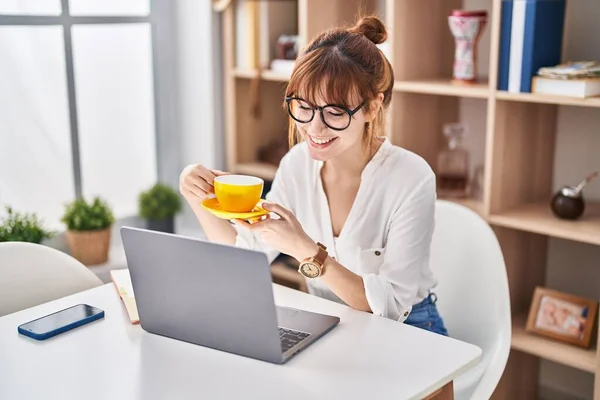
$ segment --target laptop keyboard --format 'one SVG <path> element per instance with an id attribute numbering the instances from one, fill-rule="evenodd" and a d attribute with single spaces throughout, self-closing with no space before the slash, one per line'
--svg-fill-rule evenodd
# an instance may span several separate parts
<path id="1" fill-rule="evenodd" d="M 284 353 L 288 350 L 308 337 L 311 334 L 307 333 L 279 327 L 280 340 L 282 349 Z"/>

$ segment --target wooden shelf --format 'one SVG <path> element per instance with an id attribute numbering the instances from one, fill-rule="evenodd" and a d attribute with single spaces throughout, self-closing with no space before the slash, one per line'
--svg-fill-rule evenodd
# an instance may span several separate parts
<path id="1" fill-rule="evenodd" d="M 455 120 L 477 125 L 485 142 L 484 163 L 486 167 L 485 202 L 472 199 L 453 199 L 438 197 L 470 208 L 493 227 L 505 257 L 512 309 L 528 310 L 535 286 L 545 286 L 552 237 L 600 246 L 600 201 L 588 203 L 585 214 L 577 221 L 560 220 L 551 213 L 548 195 L 555 180 L 556 160 L 558 131 L 566 129 L 558 121 L 558 105 L 600 108 L 600 97 L 584 99 L 525 93 L 511 93 L 497 90 L 502 14 L 502 0 L 487 0 L 484 8 L 488 11 L 488 23 L 483 36 L 490 42 L 477 67 L 482 80 L 474 84 L 461 84 L 452 81 L 456 42 L 448 30 L 447 17 L 453 10 L 464 7 L 464 0 L 399 1 L 395 0 L 348 0 L 333 2 L 298 0 L 286 12 L 270 11 L 274 17 L 270 24 L 261 19 L 261 32 L 270 34 L 269 41 L 257 49 L 273 48 L 276 38 L 288 31 L 296 32 L 304 45 L 324 29 L 340 25 L 354 25 L 357 14 L 374 13 L 383 16 L 388 29 L 387 52 L 395 77 L 391 107 L 386 117 L 386 131 L 391 143 L 419 154 L 431 165 L 435 164 L 439 149 L 446 145 L 440 127 Z M 280 138 L 289 121 L 281 105 L 285 85 L 289 80 L 288 72 L 262 71 L 260 85 L 254 85 L 259 72 L 253 68 L 237 68 L 236 61 L 239 38 L 235 6 L 225 10 L 221 26 L 223 30 L 224 90 L 228 171 L 258 176 L 268 181 L 274 178 L 277 167 L 259 162 L 259 149 L 273 139 Z M 539 397 L 540 359 L 547 359 L 593 373 L 600 365 L 596 350 L 584 349 L 524 332 L 523 318 L 514 326 L 511 359 L 493 397 L 532 400 Z M 297 271 L 277 264 L 272 269 L 272 278 L 300 288 Z M 248 109 L 257 94 L 263 107 L 258 117 Z M 459 99 L 474 99 L 480 107 L 485 101 L 485 108 L 463 108 Z M 600 400 L 600 372 L 595 377 L 595 400 Z M 262 2 L 273 6 L 277 2 Z M 252 66 L 254 62 L 239 65 Z"/>
<path id="2" fill-rule="evenodd" d="M 553 215 L 548 203 L 535 203 L 521 206 L 513 210 L 499 214 L 489 215 L 489 221 L 491 224 L 544 235 L 596 245 L 600 245 L 600 203 L 587 203 L 585 213 L 579 220 L 573 221 L 560 220 Z"/>
<path id="3" fill-rule="evenodd" d="M 262 80 L 268 81 L 279 82 L 285 82 L 289 81 L 289 76 L 284 73 L 276 71 L 268 70 L 264 70 L 261 76 Z M 233 71 L 233 75 L 238 78 L 247 79 L 252 79 L 256 77 L 258 73 L 258 70 L 246 69 L 236 69 Z"/>
<path id="4" fill-rule="evenodd" d="M 594 97 L 583 99 L 566 97 L 527 93 L 512 93 L 504 91 L 496 91 L 496 99 L 524 102 L 550 104 L 590 107 L 600 107 L 600 97 Z"/>
<path id="5" fill-rule="evenodd" d="M 545 338 L 525 331 L 525 326 L 526 316 L 521 315 L 513 318 L 512 338 L 511 347 L 522 352 L 540 357 L 544 359 L 568 366 L 594 374 L 597 367 L 597 349 L 593 348 L 587 349 Z"/>
<path id="6" fill-rule="evenodd" d="M 241 163 L 236 165 L 233 172 L 240 174 L 246 174 L 256 176 L 269 181 L 273 181 L 277 168 L 277 167 L 271 164 L 259 162 L 255 162 L 251 163 Z"/>
<path id="7" fill-rule="evenodd" d="M 408 80 L 396 81 L 394 85 L 394 91 L 410 93 L 431 94 L 451 96 L 475 98 L 488 98 L 490 93 L 487 81 L 473 84 L 458 84 L 454 83 L 449 79 L 433 79 L 429 80 Z"/>

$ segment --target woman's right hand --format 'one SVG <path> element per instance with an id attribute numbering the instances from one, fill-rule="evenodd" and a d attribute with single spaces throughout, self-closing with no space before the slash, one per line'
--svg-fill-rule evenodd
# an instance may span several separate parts
<path id="1" fill-rule="evenodd" d="M 208 212 L 201 206 L 201 202 L 214 192 L 213 183 L 215 177 L 228 174 L 218 170 L 211 170 L 199 164 L 195 164 L 186 166 L 180 175 L 179 184 L 180 192 L 184 197 L 200 223 L 207 238 L 211 241 L 231 245 L 235 245 L 237 233 L 228 221 L 217 217 Z"/>
<path id="2" fill-rule="evenodd" d="M 188 202 L 193 202 L 202 201 L 209 195 L 214 193 L 213 181 L 216 176 L 225 175 L 225 172 L 217 170 L 211 170 L 199 164 L 193 164 L 187 166 L 182 172 L 180 176 L 179 187 L 180 192 Z"/>

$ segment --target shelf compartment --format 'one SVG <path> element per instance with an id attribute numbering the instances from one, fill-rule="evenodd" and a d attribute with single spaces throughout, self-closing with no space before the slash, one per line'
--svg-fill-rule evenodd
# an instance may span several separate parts
<path id="1" fill-rule="evenodd" d="M 533 334 L 529 333 L 525 330 L 526 316 L 523 314 L 513 318 L 512 336 L 511 345 L 513 349 L 564 365 L 594 374 L 597 367 L 597 349 L 594 347 L 587 349 L 549 339 Z"/>
<path id="2" fill-rule="evenodd" d="M 600 203 L 592 203 L 588 202 L 584 214 L 579 220 L 571 221 L 559 219 L 552 214 L 549 203 L 536 203 L 526 204 L 502 213 L 489 215 L 489 220 L 491 224 L 553 237 L 597 245 L 600 245 Z"/>
<path id="3" fill-rule="evenodd" d="M 274 178 L 278 167 L 268 163 L 260 162 L 251 162 L 249 163 L 242 163 L 236 164 L 234 168 L 234 172 L 240 174 L 244 174 L 256 176 L 268 181 L 272 181 Z"/>
<path id="4" fill-rule="evenodd" d="M 429 94 L 475 98 L 481 98 L 488 99 L 490 92 L 487 81 L 467 85 L 454 83 L 449 79 L 429 79 L 427 80 L 403 80 L 394 82 L 394 91 L 400 92 L 411 93 Z"/>
<path id="5" fill-rule="evenodd" d="M 282 72 L 269 70 L 263 70 L 261 75 L 261 79 L 266 81 L 279 82 L 285 82 L 289 81 L 290 76 Z M 234 69 L 233 74 L 236 78 L 247 79 L 254 79 L 258 74 L 258 70 L 248 69 Z"/>
<path id="6" fill-rule="evenodd" d="M 583 99 L 560 96 L 545 95 L 530 93 L 512 93 L 505 91 L 497 91 L 496 94 L 497 99 L 512 101 L 523 102 L 547 104 L 552 104 L 573 106 L 592 107 L 600 107 L 600 97 L 592 97 Z"/>

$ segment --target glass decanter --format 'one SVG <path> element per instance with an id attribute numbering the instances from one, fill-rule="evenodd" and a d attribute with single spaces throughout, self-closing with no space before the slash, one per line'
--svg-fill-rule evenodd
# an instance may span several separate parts
<path id="1" fill-rule="evenodd" d="M 461 147 L 461 142 L 467 131 L 467 126 L 460 123 L 450 123 L 444 125 L 443 132 L 447 139 L 448 146 L 438 154 L 437 163 L 437 189 L 439 197 L 462 198 L 467 197 L 468 193 L 469 171 L 469 154 L 467 150 Z"/>

